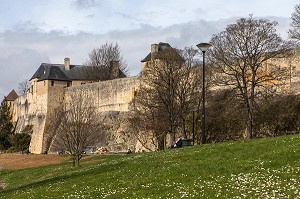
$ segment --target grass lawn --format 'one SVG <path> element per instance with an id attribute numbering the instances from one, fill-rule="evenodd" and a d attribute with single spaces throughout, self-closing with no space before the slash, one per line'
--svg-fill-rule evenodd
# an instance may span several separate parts
<path id="1" fill-rule="evenodd" d="M 102 155 L 92 156 L 84 160 L 79 168 L 71 167 L 71 162 L 65 162 L 60 164 L 20 170 L 0 170 L 0 182 L 7 184 L 5 189 L 0 192 L 0 198 L 110 198 L 227 198 L 300 198 L 300 135 L 279 137 L 246 141 L 201 145 L 176 149 L 147 153 L 124 155 Z"/>

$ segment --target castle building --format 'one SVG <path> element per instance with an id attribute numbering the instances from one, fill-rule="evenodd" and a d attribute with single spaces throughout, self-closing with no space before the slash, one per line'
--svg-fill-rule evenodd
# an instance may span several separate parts
<path id="1" fill-rule="evenodd" d="M 29 148 L 30 152 L 39 154 L 48 152 L 50 146 L 47 145 L 49 132 L 51 127 L 51 113 L 63 103 L 70 99 L 71 94 L 75 92 L 81 92 L 103 117 L 104 119 L 118 127 L 113 128 L 111 134 L 106 136 L 105 140 L 100 145 L 106 147 L 111 150 L 127 150 L 128 146 L 137 145 L 136 141 L 123 133 L 122 124 L 115 124 L 122 119 L 126 118 L 132 101 L 141 83 L 140 77 L 128 77 L 120 70 L 118 61 L 112 61 L 109 67 L 103 69 L 106 74 L 111 74 L 105 79 L 100 79 L 94 75 L 94 71 L 90 72 L 89 67 L 85 67 L 81 65 L 72 65 L 69 58 L 65 58 L 63 64 L 56 64 L 42 63 L 30 79 L 30 83 L 29 90 L 25 95 L 18 96 L 14 90 L 7 96 L 12 112 L 12 118 L 15 125 L 15 133 L 29 132 L 32 134 Z M 151 44 L 151 52 L 142 61 L 142 68 L 151 60 L 159 60 L 166 56 L 165 53 L 171 49 L 175 52 L 169 44 L 163 43 Z"/>
<path id="2" fill-rule="evenodd" d="M 178 52 L 167 43 L 160 42 L 159 44 L 152 44 L 150 53 L 143 59 L 141 60 L 142 66 L 142 72 L 146 68 L 148 64 L 154 64 L 150 62 L 158 62 L 159 65 L 159 62 L 171 60 L 173 61 L 177 61 L 181 63 L 184 63 L 184 59 L 180 56 Z"/>
<path id="3" fill-rule="evenodd" d="M 16 126 L 15 133 L 28 132 L 32 132 L 32 137 L 29 150 L 33 153 L 45 153 L 50 148 L 45 145 L 47 138 L 47 132 L 49 131 L 51 120 L 50 113 L 66 100 L 67 100 L 72 92 L 83 92 L 86 97 L 90 99 L 90 103 L 96 107 L 99 112 L 108 112 L 113 111 L 117 112 L 122 111 L 128 111 L 130 103 L 133 97 L 133 93 L 138 88 L 138 77 L 127 77 L 119 68 L 119 63 L 116 61 L 112 61 L 109 69 L 114 76 L 109 77 L 110 80 L 100 81 L 87 71 L 90 69 L 81 65 L 71 65 L 69 57 L 64 59 L 64 64 L 52 64 L 42 63 L 34 74 L 30 80 L 30 90 L 24 95 L 17 97 L 16 93 L 12 93 L 8 95 L 15 98 L 9 98 L 13 112 L 13 121 Z"/>

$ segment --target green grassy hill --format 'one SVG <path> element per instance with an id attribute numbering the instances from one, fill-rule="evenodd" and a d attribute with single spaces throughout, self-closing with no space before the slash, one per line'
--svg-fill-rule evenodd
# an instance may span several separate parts
<path id="1" fill-rule="evenodd" d="M 7 187 L 0 194 L 0 198 L 130 198 L 235 198 L 300 198 L 300 135 L 254 140 L 243 142 L 231 142 L 200 146 L 196 146 L 150 153 L 109 156 L 93 156 L 85 160 L 79 168 L 70 167 L 69 161 L 62 164 L 29 169 L 11 171 L 3 169 L 0 174 L 0 181 L 7 183 Z"/>

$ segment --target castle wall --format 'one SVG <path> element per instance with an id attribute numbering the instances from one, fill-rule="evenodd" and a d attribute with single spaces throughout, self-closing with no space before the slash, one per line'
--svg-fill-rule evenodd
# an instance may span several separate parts
<path id="1" fill-rule="evenodd" d="M 111 151 L 127 151 L 128 148 L 134 149 L 136 145 L 137 141 L 134 137 L 130 136 L 125 132 L 129 129 L 126 129 L 129 107 L 130 109 L 130 104 L 133 99 L 136 92 L 140 86 L 140 78 L 136 77 L 130 77 L 126 78 L 123 78 L 88 84 L 83 85 L 75 87 L 70 87 L 65 89 L 65 101 L 71 100 L 70 96 L 73 93 L 81 92 L 87 98 L 89 102 L 92 106 L 96 107 L 102 119 L 103 123 L 107 124 L 111 127 L 105 135 L 101 136 L 100 141 L 95 145 L 98 147 L 104 147 Z"/>
<path id="2" fill-rule="evenodd" d="M 38 93 L 37 93 L 38 95 L 45 94 L 48 92 L 49 81 L 38 81 L 40 82 L 36 82 L 36 85 Z"/>
<path id="3" fill-rule="evenodd" d="M 92 82 L 94 81 L 88 80 L 73 80 L 72 82 L 72 86 L 80 86 L 86 84 L 95 83 L 96 82 L 100 82 L 98 81 Z"/>
<path id="4" fill-rule="evenodd" d="M 41 153 L 45 153 L 48 152 L 51 142 L 51 135 L 50 137 L 51 132 L 51 128 L 53 128 L 52 121 L 53 123 L 53 118 L 52 118 L 55 113 L 55 112 L 62 104 L 64 100 L 65 89 L 67 85 L 67 83 L 63 81 L 54 81 L 50 80 L 46 82 L 48 82 L 47 93 L 47 111 L 44 128 L 42 132 L 43 138 L 42 143 L 41 141 L 42 146 L 40 149 Z"/>
<path id="5" fill-rule="evenodd" d="M 25 95 L 21 96 L 14 101 L 14 110 L 13 119 L 16 124 L 16 132 L 19 133 L 23 132 L 28 126 L 32 127 L 32 137 L 29 150 L 33 153 L 39 154 L 48 151 L 51 140 L 49 137 L 48 133 L 51 127 L 51 114 L 64 102 L 68 102 L 72 93 L 82 92 L 91 105 L 95 106 L 100 114 L 102 114 L 103 119 L 109 122 L 114 123 L 121 118 L 125 118 L 126 113 L 129 109 L 129 105 L 134 96 L 135 92 L 139 87 L 140 81 L 138 77 L 127 77 L 129 78 L 124 78 L 75 86 L 70 87 L 66 87 L 66 82 L 62 81 L 55 81 L 53 85 L 49 80 L 37 82 L 32 80 L 31 84 L 32 90 Z M 118 128 L 112 128 L 111 131 L 100 145 L 110 145 L 110 149 L 115 150 L 123 149 L 124 151 L 129 145 L 129 141 L 132 145 L 132 140 L 125 141 L 126 136 L 121 133 L 123 130 L 122 124 L 118 124 Z M 118 114 L 118 118 L 111 116 Z"/>
<path id="6" fill-rule="evenodd" d="M 32 132 L 31 141 L 29 149 L 31 151 L 34 153 L 42 153 L 43 134 L 40 132 L 43 132 L 46 120 L 47 108 L 47 100 L 48 96 L 45 94 L 41 95 L 37 95 L 30 92 L 22 96 L 19 96 L 14 102 L 14 110 L 13 119 L 16 125 L 16 133 L 21 133 L 31 128 Z"/>
<path id="7" fill-rule="evenodd" d="M 70 94 L 74 92 L 82 92 L 89 100 L 91 105 L 97 108 L 99 112 L 114 111 L 129 111 L 129 104 L 133 98 L 135 92 L 138 88 L 140 84 L 140 81 L 138 77 L 129 77 L 127 78 L 123 78 L 94 83 L 81 85 L 82 86 L 75 86 L 69 87 L 65 89 L 65 98 L 68 99 L 70 98 Z"/>
<path id="8" fill-rule="evenodd" d="M 82 85 L 82 81 L 78 80 L 74 80 L 76 81 L 72 81 L 72 86 L 78 86 Z"/>

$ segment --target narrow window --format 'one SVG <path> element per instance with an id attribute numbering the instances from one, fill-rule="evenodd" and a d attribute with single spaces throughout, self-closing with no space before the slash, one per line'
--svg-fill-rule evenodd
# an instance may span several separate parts
<path id="1" fill-rule="evenodd" d="M 51 86 L 54 86 L 54 81 L 51 81 Z"/>

